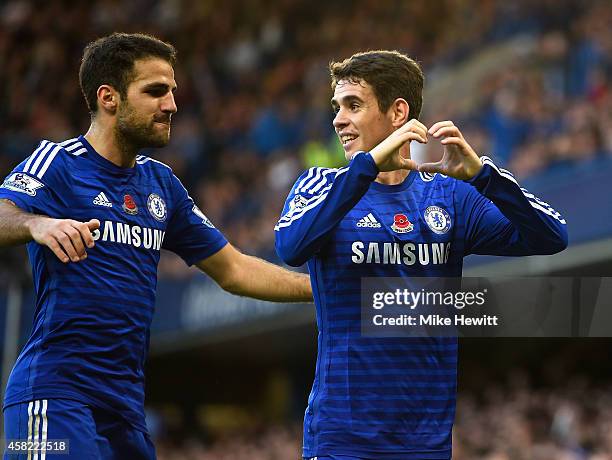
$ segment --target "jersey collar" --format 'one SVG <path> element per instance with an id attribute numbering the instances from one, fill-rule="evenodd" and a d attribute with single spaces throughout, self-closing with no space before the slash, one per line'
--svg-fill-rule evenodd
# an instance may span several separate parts
<path id="1" fill-rule="evenodd" d="M 79 135 L 79 140 L 86 148 L 92 161 L 96 162 L 99 165 L 105 169 L 117 174 L 124 175 L 131 175 L 135 173 L 138 165 L 137 162 L 134 167 L 121 167 L 116 165 L 98 153 L 93 147 L 86 139 L 83 135 Z"/>
<path id="2" fill-rule="evenodd" d="M 397 192 L 406 190 L 412 183 L 415 179 L 418 174 L 418 171 L 409 171 L 408 176 L 401 183 L 393 185 L 383 184 L 375 181 L 370 184 L 370 189 L 378 192 L 389 193 Z"/>

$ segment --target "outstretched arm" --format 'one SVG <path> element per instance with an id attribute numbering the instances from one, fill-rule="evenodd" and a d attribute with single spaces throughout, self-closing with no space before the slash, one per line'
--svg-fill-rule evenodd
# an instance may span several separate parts
<path id="1" fill-rule="evenodd" d="M 212 278 L 225 290 L 237 295 L 278 302 L 312 302 L 312 291 L 309 276 L 303 274 L 290 271 L 255 257 L 243 254 L 231 245 L 227 244 L 219 251 L 196 264 L 197 267 L 206 273 Z"/>
<path id="2" fill-rule="evenodd" d="M 91 232 L 100 226 L 99 221 L 94 219 L 84 223 L 69 219 L 56 219 L 45 216 L 28 213 L 16 206 L 10 199 L 0 199 L 0 246 L 7 246 L 26 243 L 33 240 L 40 244 L 48 247 L 64 264 L 70 261 L 77 262 L 87 258 L 86 249 L 94 247 L 94 241 Z"/>

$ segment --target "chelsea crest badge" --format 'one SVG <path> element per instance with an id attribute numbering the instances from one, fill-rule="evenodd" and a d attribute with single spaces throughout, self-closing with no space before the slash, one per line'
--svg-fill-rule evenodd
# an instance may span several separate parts
<path id="1" fill-rule="evenodd" d="M 167 208 L 165 203 L 163 199 L 158 195 L 154 193 L 149 195 L 147 202 L 147 207 L 149 212 L 156 220 L 161 222 L 165 220 L 167 216 Z"/>
<path id="2" fill-rule="evenodd" d="M 434 233 L 439 234 L 444 234 L 448 232 L 451 226 L 451 218 L 448 212 L 444 209 L 440 207 L 436 206 L 430 206 L 425 210 L 424 214 L 424 218 L 428 226 Z"/>

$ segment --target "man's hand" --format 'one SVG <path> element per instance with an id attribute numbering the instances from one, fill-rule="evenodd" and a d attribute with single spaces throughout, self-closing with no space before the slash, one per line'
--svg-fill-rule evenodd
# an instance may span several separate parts
<path id="1" fill-rule="evenodd" d="M 444 147 L 444 152 L 443 157 L 440 161 L 433 163 L 424 163 L 418 167 L 419 172 L 437 173 L 441 173 L 454 178 L 462 180 L 469 180 L 481 171 L 482 165 L 478 156 L 471 147 L 465 140 L 459 129 L 454 125 L 452 121 L 442 121 L 434 124 L 427 132 L 437 139 L 441 138 L 441 143 Z"/>
<path id="2" fill-rule="evenodd" d="M 86 248 L 92 248 L 94 243 L 92 232 L 100 227 L 100 223 L 96 218 L 84 223 L 69 219 L 58 219 L 42 216 L 38 216 L 28 221 L 28 226 L 33 240 L 42 245 L 49 247 L 53 252 L 62 262 L 66 263 L 70 261 L 74 262 L 78 262 L 83 260 L 87 257 Z"/>
<path id="3" fill-rule="evenodd" d="M 413 140 L 423 143 L 427 143 L 427 127 L 416 119 L 412 119 L 391 134 L 384 140 L 370 151 L 370 153 L 380 172 L 391 171 L 402 169 L 413 170 L 417 170 L 417 165 L 412 159 L 404 158 L 400 153 L 400 148 L 408 143 L 407 147 L 409 150 L 409 142 Z"/>

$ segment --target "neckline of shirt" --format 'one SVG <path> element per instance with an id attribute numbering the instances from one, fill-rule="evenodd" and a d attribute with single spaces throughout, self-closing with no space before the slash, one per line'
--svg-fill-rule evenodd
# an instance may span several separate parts
<path id="1" fill-rule="evenodd" d="M 388 185 L 390 184 L 384 184 L 374 181 L 371 184 L 370 189 L 379 192 L 390 193 L 394 192 L 403 191 L 407 189 L 414 181 L 419 172 L 410 170 L 408 176 L 404 180 L 404 181 L 398 184 Z"/>
<path id="2" fill-rule="evenodd" d="M 93 147 L 86 139 L 83 135 L 79 135 L 79 140 L 84 146 L 87 150 L 90 155 L 90 158 L 104 168 L 115 173 L 126 175 L 130 175 L 135 173 L 138 163 L 137 163 L 132 167 L 121 167 L 115 164 L 98 153 Z"/>

